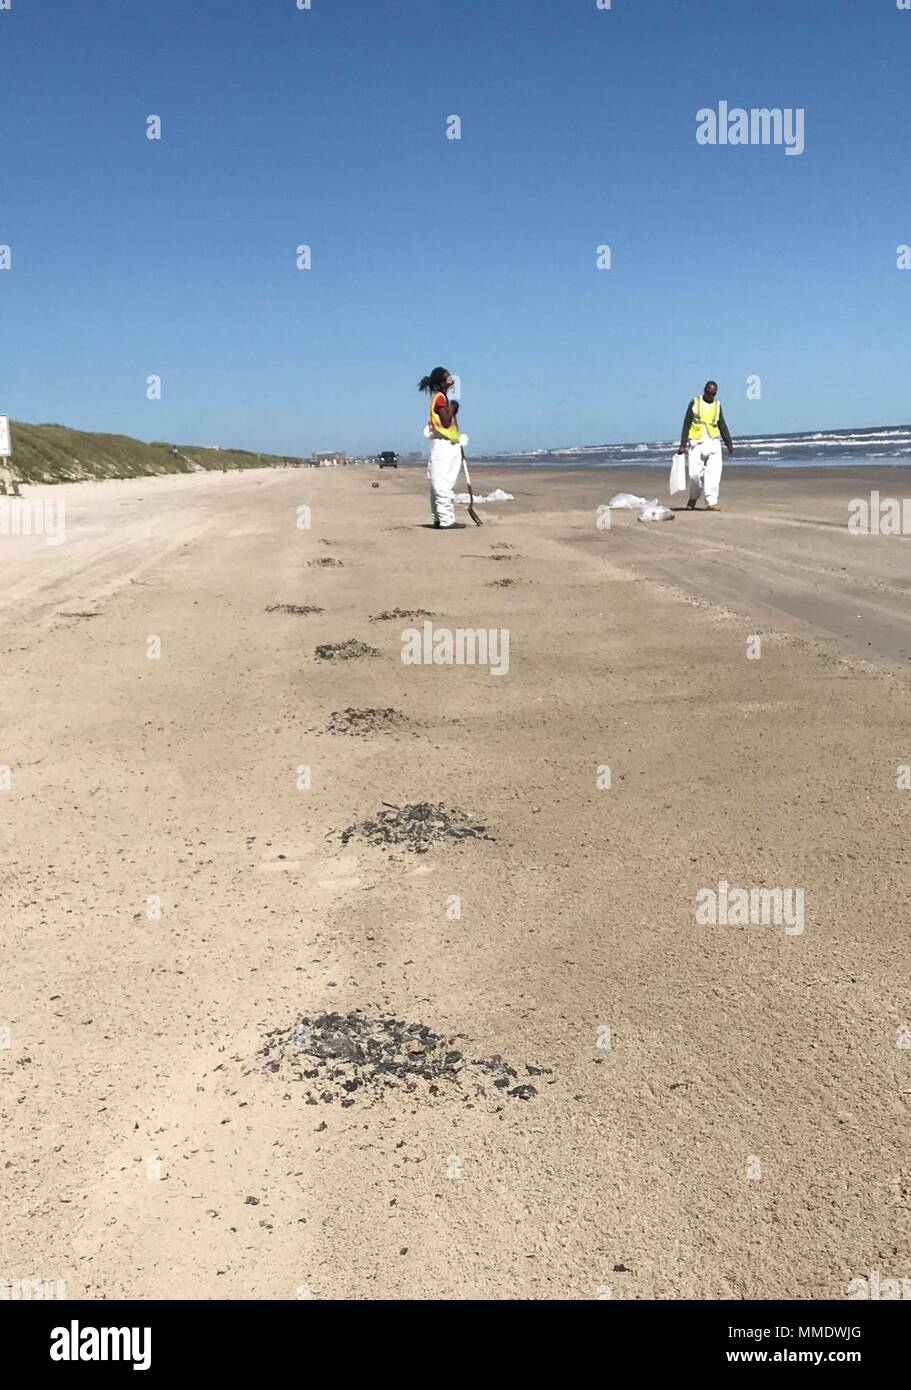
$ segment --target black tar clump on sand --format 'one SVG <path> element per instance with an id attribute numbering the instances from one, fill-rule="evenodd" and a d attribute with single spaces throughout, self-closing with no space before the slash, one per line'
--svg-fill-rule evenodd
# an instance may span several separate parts
<path id="1" fill-rule="evenodd" d="M 434 614 L 430 611 L 421 609 L 407 610 L 399 608 L 394 608 L 389 610 L 385 610 L 376 615 L 371 615 L 370 622 L 387 621 L 397 619 L 433 618 Z"/>
<path id="2" fill-rule="evenodd" d="M 367 656 L 380 656 L 379 650 L 363 643 L 356 639 L 349 639 L 341 643 L 332 643 L 319 645 L 315 649 L 315 658 L 320 659 L 352 659 Z"/>
<path id="3" fill-rule="evenodd" d="M 354 1010 L 346 1015 L 334 1013 L 300 1017 L 291 1027 L 270 1031 L 258 1057 L 266 1071 L 281 1072 L 284 1079 L 313 1083 L 306 1091 L 306 1104 L 339 1102 L 345 1108 L 360 1099 L 372 1104 L 392 1091 L 414 1092 L 419 1099 L 452 1093 L 471 1106 L 474 1100 L 506 1096 L 527 1101 L 538 1094 L 533 1084 L 519 1081 L 516 1069 L 500 1056 L 470 1059 L 455 1044 L 461 1039 L 439 1037 L 425 1025 L 388 1018 L 369 1018 Z M 549 1070 L 525 1065 L 526 1075 L 550 1075 Z"/>
<path id="4" fill-rule="evenodd" d="M 268 606 L 265 611 L 268 613 L 279 612 L 299 616 L 324 613 L 324 609 L 311 605 L 303 605 L 287 603 L 276 603 Z"/>
<path id="5" fill-rule="evenodd" d="M 348 827 L 340 833 L 342 842 L 346 844 L 354 834 L 377 846 L 401 846 L 414 853 L 426 853 L 434 843 L 451 839 L 459 840 L 470 838 L 494 839 L 487 832 L 487 826 L 473 822 L 464 812 L 428 803 L 416 803 L 402 807 L 387 805 L 374 817 Z"/>
<path id="6" fill-rule="evenodd" d="M 363 736 L 389 727 L 404 720 L 405 716 L 393 708 L 377 708 L 357 709 L 349 707 L 341 711 L 332 711 L 327 726 L 327 732 L 352 734 Z"/>

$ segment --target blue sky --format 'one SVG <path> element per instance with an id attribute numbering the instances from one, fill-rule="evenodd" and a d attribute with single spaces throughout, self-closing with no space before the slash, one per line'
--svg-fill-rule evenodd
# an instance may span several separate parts
<path id="1" fill-rule="evenodd" d="M 420 448 L 424 408 L 414 384 L 436 364 L 459 373 L 472 452 L 661 438 L 676 434 L 687 398 L 714 375 L 734 434 L 909 421 L 908 336 L 911 272 L 896 269 L 896 246 L 911 241 L 911 124 L 904 115 L 911 68 L 911 15 L 887 0 L 615 0 L 608 12 L 582 0 L 313 0 L 309 12 L 292 0 L 15 0 L 0 15 L 2 65 L 0 242 L 12 247 L 12 269 L 0 272 L 0 318 L 4 339 L 0 410 L 16 419 L 298 454 L 337 447 L 353 452 Z M 724 100 L 731 106 L 805 109 L 806 152 L 793 158 L 780 147 L 697 146 L 696 112 Z M 295 247 L 312 246 L 312 270 L 296 269 Z M 162 141 L 146 140 L 146 117 L 161 117 Z M 161 375 L 162 400 L 146 400 L 148 375 Z M 462 118 L 462 140 L 446 140 L 447 116 Z M 747 400 L 746 378 L 762 377 L 762 400 Z M 598 245 L 611 246 L 612 269 L 596 269 Z"/>

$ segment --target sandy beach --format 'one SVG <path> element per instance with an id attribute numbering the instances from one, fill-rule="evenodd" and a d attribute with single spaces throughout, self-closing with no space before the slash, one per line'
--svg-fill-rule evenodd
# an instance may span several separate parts
<path id="1" fill-rule="evenodd" d="M 842 1299 L 855 1278 L 909 1276 L 909 1070 L 907 805 L 897 768 L 911 762 L 908 538 L 847 534 L 848 501 L 873 489 L 901 498 L 906 470 L 725 470 L 720 510 L 645 526 L 625 512 L 600 530 L 597 509 L 620 489 L 664 497 L 664 474 L 476 468 L 475 491 L 504 486 L 516 500 L 481 508 L 487 525 L 439 534 L 430 529 L 423 469 L 268 470 L 90 483 L 29 491 L 66 506 L 65 539 L 0 537 L 0 669 L 4 928 L 0 1024 L 5 1183 L 0 1266 L 13 1279 L 65 1280 L 67 1297 L 92 1299 Z M 467 1063 L 440 1085 L 394 1076 L 381 1099 L 304 1075 L 288 1057 L 272 1070 L 261 1053 L 268 1034 L 330 1012 L 425 1025 Z M 428 619 L 377 619 L 390 609 L 430 611 L 435 628 L 508 631 L 508 667 L 402 664 L 402 631 Z M 342 833 L 387 808 L 427 802 L 455 810 L 487 833 L 442 841 L 420 854 Z M 719 885 L 802 890 L 802 928 L 696 920 L 697 895 Z M 365 733 L 330 732 L 333 715 L 354 708 L 396 712 Z M 354 659 L 317 659 L 315 648 L 354 639 L 377 651 Z"/>

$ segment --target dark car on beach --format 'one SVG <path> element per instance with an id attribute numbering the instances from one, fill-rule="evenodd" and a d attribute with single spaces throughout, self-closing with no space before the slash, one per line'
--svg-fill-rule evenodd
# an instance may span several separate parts
<path id="1" fill-rule="evenodd" d="M 393 451 L 383 451 L 378 456 L 379 468 L 388 467 L 398 467 L 399 455 Z"/>

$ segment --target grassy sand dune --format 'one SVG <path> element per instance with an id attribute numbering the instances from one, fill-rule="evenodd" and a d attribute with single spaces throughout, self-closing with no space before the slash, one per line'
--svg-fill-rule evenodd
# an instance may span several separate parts
<path id="1" fill-rule="evenodd" d="M 147 443 L 125 435 L 80 431 L 57 424 L 31 424 L 12 421 L 13 468 L 19 478 L 30 483 L 74 482 L 92 479 L 137 477 L 161 474 L 274 466 L 290 461 L 280 456 L 241 450 L 230 450 L 161 442 Z"/>

